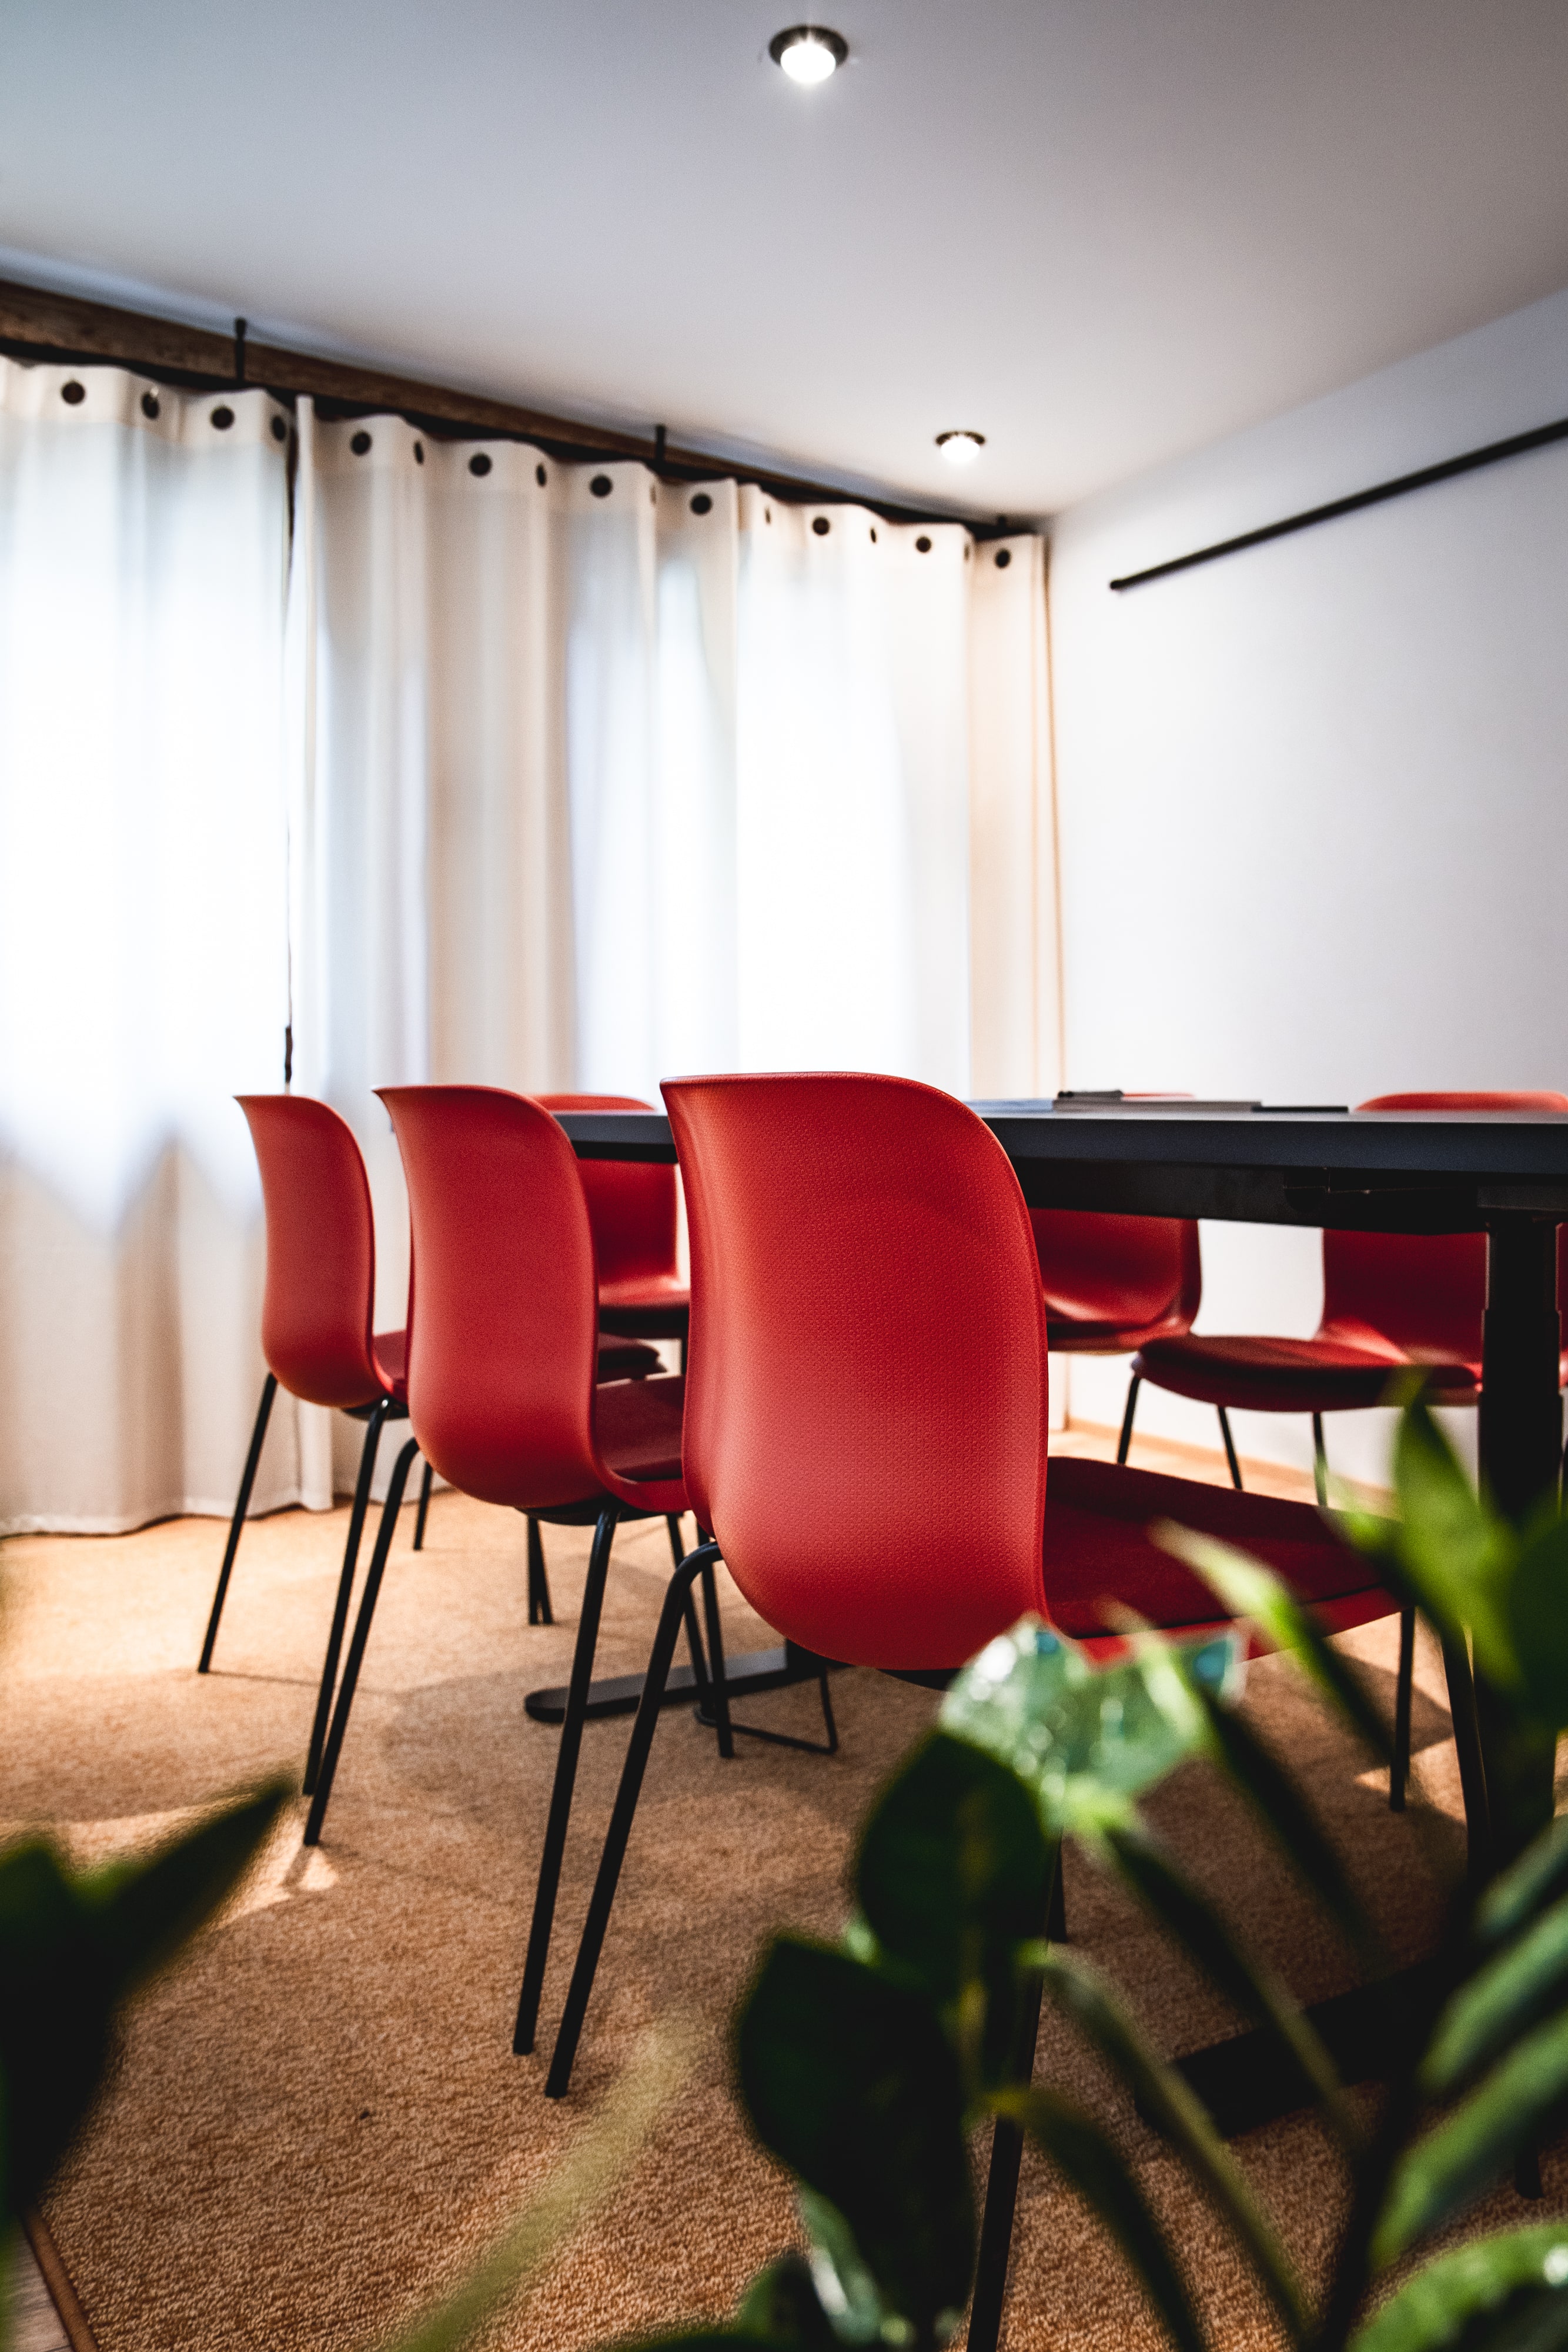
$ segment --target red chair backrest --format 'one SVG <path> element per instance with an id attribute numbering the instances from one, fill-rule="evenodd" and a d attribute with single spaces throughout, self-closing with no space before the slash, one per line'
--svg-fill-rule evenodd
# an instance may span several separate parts
<path id="1" fill-rule="evenodd" d="M 674 1276 L 677 1270 L 676 1179 L 674 1167 L 652 1163 L 581 1160 L 577 1169 L 586 1196 L 601 1283 L 659 1275 Z M 607 1095 L 548 1094 L 534 1097 L 549 1111 L 650 1110 L 654 1107 L 638 1098 Z"/>
<path id="2" fill-rule="evenodd" d="M 1047 1440 L 1046 1328 L 1032 1232 L 1013 1169 L 981 1121 L 956 1099 L 910 1081 L 883 1076 L 762 1075 L 685 1079 L 664 1087 L 685 1182 L 692 1259 L 692 1326 L 683 1460 L 691 1507 L 717 1538 L 736 1582 L 768 1622 L 806 1647 L 850 1663 L 899 1668 L 956 1666 L 1028 1610 L 1044 1611 L 1041 1556 Z"/>
<path id="3" fill-rule="evenodd" d="M 1029 1213 L 1035 1237 L 1048 1315 L 1098 1323 L 1150 1324 L 1169 1319 L 1174 1328 L 1189 1329 L 1201 1304 L 1201 1265 L 1197 1224 L 1192 1221 L 1031 1208 Z"/>
<path id="4" fill-rule="evenodd" d="M 262 1182 L 267 1234 L 267 1268 L 261 1343 L 267 1362 L 284 1388 L 307 1402 L 327 1406 L 358 1406 L 384 1393 L 371 1346 L 375 1276 L 374 1228 L 368 1180 L 357 1141 L 346 1122 L 325 1103 L 291 1094 L 236 1097 L 250 1126 Z"/>
<path id="5" fill-rule="evenodd" d="M 1483 1234 L 1410 1235 L 1326 1231 L 1323 1234 L 1324 1304 L 1322 1328 L 1368 1328 L 1411 1353 L 1442 1356 L 1479 1366 L 1482 1357 L 1482 1321 L 1486 1300 L 1486 1239 Z M 1364 1111 L 1568 1112 L 1568 1097 L 1559 1092 L 1403 1092 L 1374 1097 L 1357 1107 Z M 1559 1227 L 1559 1290 L 1568 1258 L 1568 1227 Z"/>
<path id="6" fill-rule="evenodd" d="M 398 1137 L 408 1193 L 414 1278 L 411 1287 L 407 1378 L 411 1426 L 426 1458 L 453 1486 L 481 1499 L 524 1507 L 576 1501 L 600 1489 L 591 1423 L 597 1351 L 597 1282 L 591 1231 L 573 1149 L 554 1118 L 527 1097 L 483 1086 L 420 1086 L 379 1090 Z"/>

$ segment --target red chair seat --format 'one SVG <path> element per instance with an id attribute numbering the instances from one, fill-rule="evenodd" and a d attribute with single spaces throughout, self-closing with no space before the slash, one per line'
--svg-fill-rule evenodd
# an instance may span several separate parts
<path id="1" fill-rule="evenodd" d="M 607 1332 L 669 1338 L 684 1337 L 689 1317 L 690 1287 L 674 1274 L 653 1273 L 601 1278 L 600 1291 L 601 1328 Z"/>
<path id="2" fill-rule="evenodd" d="M 406 1370 L 407 1346 L 405 1330 L 375 1334 L 372 1342 L 373 1355 L 386 1388 L 397 1402 L 406 1404 L 407 1397 Z"/>
<path id="3" fill-rule="evenodd" d="M 597 1378 L 600 1382 L 640 1381 L 663 1371 L 663 1362 L 656 1349 L 633 1340 L 601 1338 L 599 1348 Z M 407 1405 L 406 1358 L 407 1354 L 406 1331 L 376 1334 L 372 1343 L 377 1365 L 387 1391 L 397 1402 Z"/>
<path id="4" fill-rule="evenodd" d="M 1478 1383 L 1471 1365 L 1449 1360 L 1426 1360 L 1393 1347 L 1363 1345 L 1325 1335 L 1302 1339 L 1264 1335 L 1191 1335 L 1151 1342 L 1138 1352 L 1133 1370 L 1163 1389 L 1223 1408 L 1310 1413 L 1368 1408 L 1382 1402 L 1393 1371 L 1417 1360 L 1442 1402 L 1459 1404 L 1474 1403 Z"/>
<path id="5" fill-rule="evenodd" d="M 1044 1521 L 1044 1555 L 1050 1616 L 1060 1631 L 1097 1649 L 1119 1646 L 1106 1621 L 1118 1598 L 1133 1601 L 1140 1616 L 1166 1632 L 1181 1634 L 1222 1627 L 1227 1622 L 1210 1589 L 1188 1569 L 1148 1540 L 1149 1524 L 1166 1518 L 1248 1551 L 1270 1566 L 1337 1632 L 1385 1616 L 1399 1605 L 1381 1586 L 1369 1583 L 1366 1559 L 1333 1538 L 1318 1511 L 1310 1506 L 1089 1460 L 1054 1456 L 1050 1464 Z"/>
<path id="6" fill-rule="evenodd" d="M 595 1426 L 601 1456 L 612 1474 L 637 1486 L 659 1482 L 679 1482 L 681 1475 L 682 1432 L 685 1376 L 676 1374 L 619 1382 L 598 1389 L 595 1403 Z M 652 1502 L 652 1510 L 664 1507 Z"/>
<path id="7" fill-rule="evenodd" d="M 1163 1316 L 1155 1322 L 1123 1322 L 1097 1320 L 1074 1317 L 1063 1320 L 1052 1318 L 1048 1297 L 1048 1348 L 1051 1353 L 1124 1354 L 1138 1349 L 1156 1339 L 1186 1330 L 1186 1325 L 1179 1317 Z"/>

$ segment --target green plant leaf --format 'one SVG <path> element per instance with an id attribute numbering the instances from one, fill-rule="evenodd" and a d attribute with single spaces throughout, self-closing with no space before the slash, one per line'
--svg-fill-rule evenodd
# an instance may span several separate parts
<path id="1" fill-rule="evenodd" d="M 1163 2233 L 1124 2160 L 1103 2129 L 1092 2118 L 1050 2088 L 1020 2086 L 997 2094 L 992 2102 L 997 2113 L 1012 2118 L 1052 2161 L 1105 2225 L 1121 2248 L 1157 2316 L 1180 2352 L 1205 2352 L 1205 2339 L 1179 2272 Z"/>
<path id="2" fill-rule="evenodd" d="M 1183 1675 L 1171 1666 L 1165 1644 L 1098 1670 L 1083 1652 L 1037 1619 L 1028 1618 L 992 1643 L 951 1685 L 941 1710 L 942 1727 L 993 1755 L 1011 1769 L 1032 1793 L 1049 1839 L 1124 1815 L 1133 1799 L 1166 1776 L 1205 1738 L 1205 1720 Z"/>
<path id="3" fill-rule="evenodd" d="M 1208 1715 L 1212 1748 L 1219 1762 L 1304 1882 L 1333 1920 L 1370 1974 L 1381 1973 L 1386 1963 L 1381 1938 L 1354 1894 L 1343 1867 L 1292 1779 L 1238 1711 L 1199 1686 L 1198 1696 Z"/>
<path id="4" fill-rule="evenodd" d="M 1294 1657 L 1382 1761 L 1392 1759 L 1392 1736 L 1357 1672 L 1330 1641 L 1313 1614 L 1273 1571 L 1246 1553 L 1212 1538 L 1164 1520 L 1148 1528 L 1149 1539 L 1181 1559 L 1207 1583 L 1233 1616 L 1252 1622 L 1276 1649 Z"/>
<path id="5" fill-rule="evenodd" d="M 1478 1905 L 1473 1929 L 1481 1944 L 1494 1944 L 1515 1933 L 1529 1919 L 1568 1887 L 1568 1814 L 1558 1818 L 1536 1837 L 1519 1858 L 1493 1880 Z"/>
<path id="6" fill-rule="evenodd" d="M 1421 2068 L 1422 2087 L 1432 2096 L 1448 2094 L 1533 2025 L 1549 2004 L 1560 2000 L 1568 1977 L 1568 1901 L 1559 1901 L 1521 1936 L 1489 1960 L 1454 1993 L 1438 2018 Z"/>
<path id="7" fill-rule="evenodd" d="M 838 2342 L 854 2345 L 872 2344 L 887 2338 L 899 2339 L 912 2333 L 910 2323 L 891 2308 L 862 2257 L 849 2223 L 834 2205 L 810 2189 L 797 2184 L 796 2200 L 810 2248 L 809 2266 L 814 2293 Z"/>
<path id="8" fill-rule="evenodd" d="M 1500 2352 L 1505 2342 L 1512 2352 L 1551 2352 L 1568 2342 L 1568 2223 L 1558 2221 L 1488 2237 L 1438 2256 L 1401 2286 L 1355 2334 L 1349 2352 Z"/>
<path id="9" fill-rule="evenodd" d="M 1417 1398 L 1404 1412 L 1396 1438 L 1394 1469 L 1399 1508 L 1398 1556 L 1426 1610 L 1451 1637 L 1471 1633 L 1479 1671 L 1500 1687 L 1518 1687 L 1521 1675 L 1502 1604 L 1518 1549 L 1512 1528 L 1479 1496 L 1426 1404 Z"/>
<path id="10" fill-rule="evenodd" d="M 805 2352 L 830 2352 L 836 2340 L 815 2289 L 809 2263 L 793 2249 L 776 2258 L 752 2281 L 737 2313 L 737 2322 L 763 2343 L 805 2347 Z"/>
<path id="11" fill-rule="evenodd" d="M 1520 2148 L 1540 2138 L 1547 2120 L 1568 2096 L 1568 2014 L 1560 2014 L 1520 2042 L 1455 2111 L 1400 2159 L 1372 2242 L 1374 2266 L 1383 2268 L 1472 2200 L 1509 2168 Z"/>
<path id="12" fill-rule="evenodd" d="M 881 1796 L 863 1831 L 852 1874 L 856 1898 L 883 1950 L 915 1969 L 938 2002 L 955 1999 L 962 1984 L 982 1974 L 989 1953 L 1043 1934 L 1055 1860 L 1029 1794 L 1014 1771 L 972 1743 L 939 1730 L 923 1742 Z"/>
<path id="13" fill-rule="evenodd" d="M 1054 1948 L 1045 1956 L 1042 1972 L 1047 1990 L 1133 2092 L 1142 2108 L 1182 2154 L 1199 2182 L 1240 2240 L 1293 2342 L 1304 2341 L 1307 2322 L 1301 2292 L 1281 2244 L 1240 2170 L 1220 2141 L 1202 2106 L 1181 2077 L 1156 2056 L 1128 2011 L 1096 1972 Z"/>
<path id="14" fill-rule="evenodd" d="M 1243 1951 L 1221 1915 L 1146 1830 L 1140 1827 L 1106 1829 L 1100 1843 L 1118 1874 L 1227 1999 L 1255 2021 L 1273 2029 L 1291 2051 L 1342 2143 L 1347 2149 L 1359 2150 L 1365 2137 L 1325 2047 L 1286 1987 L 1276 1976 Z"/>
<path id="15" fill-rule="evenodd" d="M 1511 1647 L 1522 1675 L 1524 1703 L 1538 1718 L 1559 1730 L 1568 1724 L 1568 1522 L 1554 1510 L 1526 1536 L 1504 1593 L 1503 1612 Z"/>
<path id="16" fill-rule="evenodd" d="M 888 2304 L 925 2336 L 967 2301 L 975 2249 L 973 2194 L 963 2128 L 964 2094 L 956 2058 L 932 2001 L 836 1948 L 781 1937 L 768 1948 L 737 2021 L 736 2052 L 740 2089 L 756 2134 L 765 2147 L 845 2220 L 862 2259 Z"/>
<path id="17" fill-rule="evenodd" d="M 0 2079 L 4 2080 L 7 2129 L 6 2196 L 16 2212 L 37 2200 L 70 2144 L 94 2098 L 106 2066 L 118 2011 L 126 1997 L 229 1898 L 269 1833 L 291 1790 L 279 1783 L 204 1821 L 146 1863 L 85 1874 L 68 1873 L 47 1844 L 31 1840 L 0 1856 Z"/>

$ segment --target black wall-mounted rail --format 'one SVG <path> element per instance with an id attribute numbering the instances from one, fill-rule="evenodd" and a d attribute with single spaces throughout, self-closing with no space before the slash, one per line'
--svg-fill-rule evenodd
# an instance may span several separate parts
<path id="1" fill-rule="evenodd" d="M 1111 591 L 1120 592 L 1166 577 L 1485 467 L 1568 439 L 1567 417 L 1224 541 L 1109 582 Z"/>

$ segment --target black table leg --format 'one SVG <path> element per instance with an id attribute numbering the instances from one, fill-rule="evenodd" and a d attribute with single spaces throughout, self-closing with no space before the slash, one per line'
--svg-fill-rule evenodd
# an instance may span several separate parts
<path id="1" fill-rule="evenodd" d="M 1479 1412 L 1481 1475 L 1500 1509 L 1521 1523 L 1560 1487 L 1563 1440 L 1560 1381 L 1561 1321 L 1557 1302 L 1557 1231 L 1552 1219 L 1513 1215 L 1495 1218 L 1489 1227 L 1487 1307 L 1484 1319 L 1482 1397 Z M 1490 1867 L 1499 1868 L 1516 1856 L 1552 1816 L 1555 1741 L 1550 1735 L 1518 1731 L 1495 1693 L 1477 1676 L 1476 1706 L 1491 1831 Z"/>

